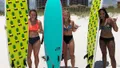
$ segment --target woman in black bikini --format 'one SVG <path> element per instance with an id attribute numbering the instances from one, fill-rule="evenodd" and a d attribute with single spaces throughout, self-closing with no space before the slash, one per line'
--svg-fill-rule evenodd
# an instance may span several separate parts
<path id="1" fill-rule="evenodd" d="M 64 32 L 63 33 L 64 37 L 62 38 L 64 38 L 64 42 L 63 49 L 64 53 L 63 51 L 64 56 L 65 68 L 67 68 L 67 50 L 69 50 L 71 59 L 72 68 L 76 67 L 75 66 L 75 60 L 74 49 L 75 45 L 74 47 L 74 41 L 73 37 L 72 32 L 75 32 L 78 27 L 77 24 L 75 27 L 74 22 L 75 21 L 70 20 L 70 13 L 66 10 L 64 10 L 63 13 L 63 20 Z"/>
<path id="2" fill-rule="evenodd" d="M 107 52 L 107 48 L 108 48 L 109 54 L 111 60 L 112 68 L 116 68 L 115 52 L 115 43 L 114 38 L 112 32 L 112 27 L 113 29 L 113 30 L 117 32 L 118 30 L 118 28 L 116 24 L 116 20 L 112 18 L 110 18 L 107 12 L 104 8 L 103 8 L 99 10 L 99 14 L 100 24 L 100 29 L 101 31 L 100 38 L 99 42 L 101 51 L 102 53 L 103 67 L 104 68 L 106 68 L 106 63 L 107 57 L 106 56 Z"/>
<path id="3" fill-rule="evenodd" d="M 42 23 L 38 20 L 37 19 L 37 14 L 36 10 L 30 10 L 29 13 L 30 19 L 28 20 L 29 28 L 29 40 L 28 53 L 27 60 L 29 68 L 32 68 L 32 65 L 31 54 L 33 50 L 35 61 L 34 60 L 35 66 L 35 68 L 38 68 L 39 60 L 39 55 L 38 57 L 39 53 L 39 52 L 41 44 L 43 41 L 43 37 L 42 38 L 42 40 L 41 42 L 40 40 L 39 33 L 42 33 L 42 36 L 43 36 L 43 35 Z"/>

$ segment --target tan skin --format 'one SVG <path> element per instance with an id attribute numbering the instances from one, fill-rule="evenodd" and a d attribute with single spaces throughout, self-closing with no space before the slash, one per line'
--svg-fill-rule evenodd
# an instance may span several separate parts
<path id="1" fill-rule="evenodd" d="M 103 68 L 106 68 L 106 62 L 107 58 L 106 57 L 107 53 L 107 49 L 108 47 L 109 54 L 111 61 L 112 68 L 116 68 L 116 64 L 115 55 L 115 44 L 114 40 L 111 40 L 108 44 L 104 44 L 106 43 L 102 40 L 100 40 L 99 43 L 100 43 L 100 47 L 102 54 L 103 64 Z M 107 24 L 111 25 L 113 29 L 113 30 L 117 32 L 118 30 L 118 28 L 116 24 L 116 19 L 113 19 L 109 17 L 110 18 L 105 18 L 105 13 L 102 9 L 99 14 L 101 20 L 102 18 L 103 22 L 99 25 L 101 26 L 105 26 Z M 100 36 L 104 38 L 112 38 L 113 37 L 112 30 L 101 30 L 101 32 Z"/>
<path id="2" fill-rule="evenodd" d="M 39 40 L 35 42 L 35 44 L 32 45 L 29 43 L 29 46 L 28 46 L 28 56 L 27 57 L 28 66 L 29 66 L 29 68 L 32 68 L 32 60 L 31 60 L 31 54 L 33 50 L 33 53 L 34 53 L 34 58 L 35 58 L 34 64 L 35 63 L 35 68 L 38 68 L 38 64 L 39 64 L 39 56 L 38 55 L 39 55 L 40 46 L 41 46 L 41 41 Z M 32 38 L 39 36 L 39 33 L 42 33 L 42 36 L 43 36 L 43 29 L 42 29 L 42 25 L 40 21 L 38 22 L 40 27 L 38 30 L 38 31 L 29 31 L 29 37 Z M 36 18 L 37 16 L 36 16 L 36 12 L 32 11 L 30 12 L 30 18 L 29 21 L 30 21 L 30 23 L 32 25 L 36 24 L 37 19 Z M 43 37 L 42 37 L 43 38 Z"/>
<path id="3" fill-rule="evenodd" d="M 64 43 L 63 48 L 64 60 L 65 64 L 65 68 L 67 68 L 67 59 L 68 61 L 67 54 L 67 50 L 69 49 L 71 60 L 72 68 L 75 68 L 75 58 L 74 51 L 75 47 L 74 44 L 74 40 L 72 39 L 69 44 L 67 44 L 64 42 L 63 41 L 63 45 Z M 71 22 L 72 28 L 70 30 L 66 31 L 63 32 L 64 35 L 69 35 L 67 36 L 72 35 L 72 32 L 75 32 L 78 27 L 77 25 L 75 28 L 74 23 L 74 21 L 70 20 L 70 13 L 67 11 L 63 11 L 63 18 L 64 20 L 63 25 L 67 27 Z"/>

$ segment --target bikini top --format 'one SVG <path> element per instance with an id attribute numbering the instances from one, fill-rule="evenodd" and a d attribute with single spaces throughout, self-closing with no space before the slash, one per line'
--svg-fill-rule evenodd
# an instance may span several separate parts
<path id="1" fill-rule="evenodd" d="M 37 20 L 36 23 L 37 24 L 31 25 L 30 21 L 28 21 L 29 27 L 29 31 L 38 31 L 39 27 L 40 29 L 39 23 L 38 25 L 39 20 Z"/>
<path id="2" fill-rule="evenodd" d="M 100 26 L 100 29 L 103 30 L 111 30 L 112 28 L 112 26 L 110 25 L 106 25 L 104 26 Z"/>
<path id="3" fill-rule="evenodd" d="M 69 26 L 68 24 L 68 28 L 67 26 L 66 28 L 64 24 L 64 31 L 67 31 L 71 29 L 72 27 L 71 23 Z"/>

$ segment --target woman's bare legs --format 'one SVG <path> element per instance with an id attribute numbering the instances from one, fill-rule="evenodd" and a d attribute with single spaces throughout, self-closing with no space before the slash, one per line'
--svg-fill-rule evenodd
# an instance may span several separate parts
<path id="1" fill-rule="evenodd" d="M 108 45 L 107 47 L 108 47 L 109 54 L 111 61 L 112 68 L 116 68 L 116 64 L 115 55 L 115 42 L 111 40 Z"/>
<path id="2" fill-rule="evenodd" d="M 33 50 L 35 61 L 35 68 L 38 68 L 39 60 L 39 53 L 40 47 L 41 43 L 40 45 L 40 40 L 38 40 L 33 46 Z"/>
<path id="3" fill-rule="evenodd" d="M 68 47 L 66 46 L 68 46 L 64 41 L 63 43 L 63 52 L 64 56 L 63 54 L 64 58 L 65 68 L 67 68 L 67 62 L 68 58 L 67 53 Z"/>
<path id="4" fill-rule="evenodd" d="M 102 54 L 103 66 L 103 68 L 106 68 L 106 64 L 107 56 L 106 58 L 107 52 L 107 47 L 105 46 L 107 46 L 103 40 L 100 40 L 100 47 Z"/>
<path id="5" fill-rule="evenodd" d="M 68 46 L 70 54 L 72 67 L 73 68 L 75 67 L 75 58 L 74 51 L 75 47 L 74 44 L 74 40 L 71 40 Z"/>
<path id="6" fill-rule="evenodd" d="M 29 44 L 28 49 L 27 61 L 29 68 L 32 68 L 32 63 L 31 56 L 32 50 L 33 48 L 31 44 Z"/>

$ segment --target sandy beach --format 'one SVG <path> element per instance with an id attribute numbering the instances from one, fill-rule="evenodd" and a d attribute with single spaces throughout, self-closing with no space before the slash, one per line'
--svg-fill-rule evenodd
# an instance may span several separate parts
<path id="1" fill-rule="evenodd" d="M 76 24 L 80 26 L 77 31 L 73 33 L 73 35 L 75 43 L 75 67 L 78 68 L 85 68 L 87 64 L 86 59 L 83 59 L 84 55 L 86 54 L 87 44 L 87 33 L 88 25 L 89 17 L 87 17 L 81 18 L 75 15 L 72 15 L 71 18 Z M 8 55 L 7 40 L 6 32 L 4 28 L 5 24 L 5 16 L 0 16 L 0 23 L 1 21 L 0 26 L 0 45 L 1 43 L 0 48 L 0 67 L 3 68 L 10 68 L 9 65 Z M 117 64 L 117 68 L 120 68 L 120 58 L 119 60 L 120 54 L 120 42 L 119 44 L 120 38 L 120 14 L 116 14 L 116 15 L 112 17 L 118 18 L 117 22 L 116 22 L 119 28 L 119 31 L 118 32 L 114 32 L 113 30 L 113 32 L 115 39 L 116 47 L 116 51 L 115 55 Z M 102 66 L 102 60 L 101 62 L 102 58 L 101 53 L 99 46 L 99 44 L 98 42 L 97 48 L 95 60 L 95 68 L 101 68 Z M 46 63 L 41 57 L 45 55 L 44 50 L 44 44 L 42 44 L 40 49 L 39 56 L 40 59 L 39 68 L 47 68 Z M 109 59 L 109 54 L 107 54 L 107 62 L 108 60 L 107 65 L 108 63 L 107 68 L 111 68 L 110 57 Z M 43 24 L 44 17 L 42 16 L 38 16 L 38 19 L 42 22 L 42 26 Z M 64 68 L 64 61 L 61 61 L 61 68 Z M 71 68 L 71 64 L 69 59 L 68 64 L 68 66 Z M 34 68 L 34 58 L 32 54 L 33 67 Z"/>

